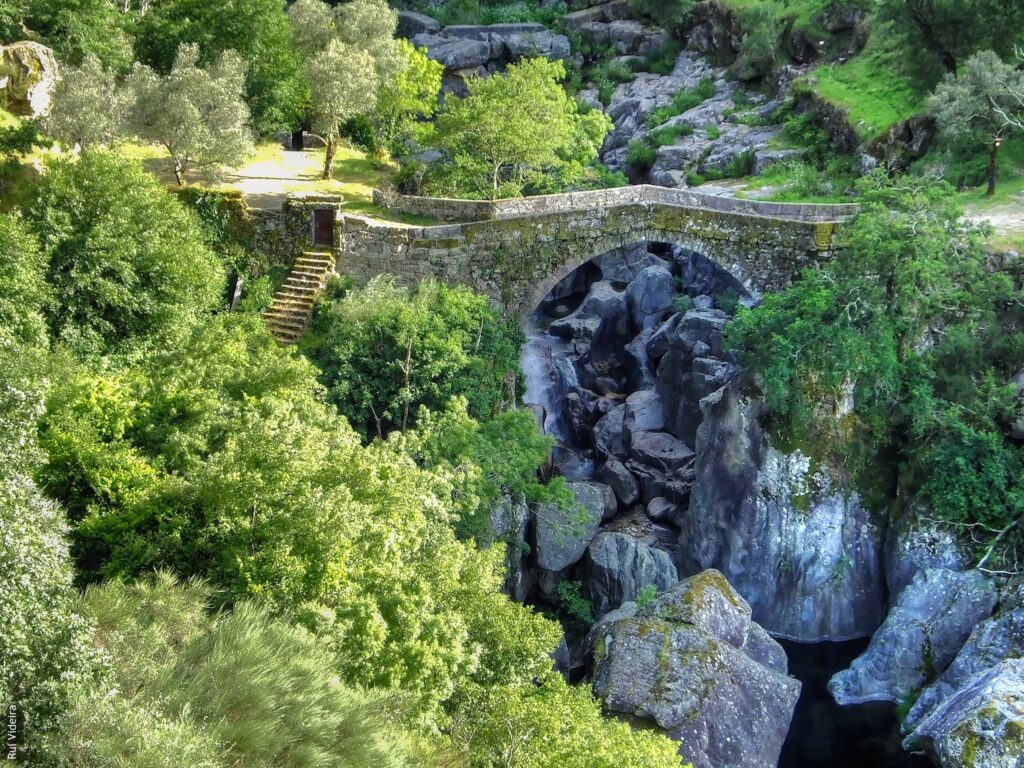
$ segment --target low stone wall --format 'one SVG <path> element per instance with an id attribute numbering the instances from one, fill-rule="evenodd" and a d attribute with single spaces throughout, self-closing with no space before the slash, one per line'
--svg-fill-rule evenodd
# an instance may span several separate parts
<path id="1" fill-rule="evenodd" d="M 860 207 L 855 204 L 816 204 L 767 202 L 703 194 L 694 190 L 678 189 L 649 185 L 636 185 L 617 188 L 551 195 L 483 201 L 396 195 L 375 191 L 374 198 L 376 203 L 396 214 L 424 216 L 439 220 L 468 222 L 540 215 L 557 212 L 572 212 L 626 205 L 649 203 L 808 222 L 841 222 L 855 216 Z"/>

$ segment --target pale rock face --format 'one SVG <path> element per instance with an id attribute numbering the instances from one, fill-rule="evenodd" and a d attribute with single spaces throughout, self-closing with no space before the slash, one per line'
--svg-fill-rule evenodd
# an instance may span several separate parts
<path id="1" fill-rule="evenodd" d="M 658 591 L 663 591 L 674 585 L 678 580 L 676 569 L 671 557 L 667 552 L 653 547 L 628 534 L 603 532 L 598 534 L 589 545 L 582 564 L 582 573 L 587 595 L 593 603 L 595 617 L 600 618 L 628 601 L 634 601 L 645 586 L 652 586 Z"/>
<path id="2" fill-rule="evenodd" d="M 52 50 L 36 42 L 23 41 L 0 47 L 0 103 L 4 103 L 9 111 L 22 116 L 39 117 L 48 114 L 53 91 L 59 78 L 58 64 Z"/>
<path id="3" fill-rule="evenodd" d="M 842 641 L 870 635 L 880 624 L 884 615 L 883 531 L 856 492 L 836 487 L 834 468 L 815 464 L 799 451 L 787 454 L 772 446 L 758 421 L 759 406 L 728 386 L 700 400 L 704 418 L 696 434 L 696 475 L 688 510 L 682 515 L 678 562 L 682 575 L 708 568 L 719 568 L 752 607 L 754 619 L 776 636 L 803 642 Z"/>
<path id="4" fill-rule="evenodd" d="M 594 690 L 610 710 L 653 721 L 680 743 L 679 753 L 696 768 L 775 768 L 800 690 L 800 683 L 786 675 L 785 653 L 750 617 L 750 606 L 730 587 L 720 572 L 707 571 L 684 581 L 664 593 L 643 611 L 632 602 L 607 615 L 592 631 L 589 640 L 595 659 Z"/>

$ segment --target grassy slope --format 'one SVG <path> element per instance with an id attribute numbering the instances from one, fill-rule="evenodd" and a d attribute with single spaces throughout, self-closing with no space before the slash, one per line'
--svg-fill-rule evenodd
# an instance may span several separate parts
<path id="1" fill-rule="evenodd" d="M 874 39 L 861 54 L 844 63 L 822 65 L 812 72 L 806 83 L 827 102 L 848 111 L 850 122 L 862 139 L 869 140 L 879 135 L 896 123 L 918 114 L 924 107 L 924 95 L 916 91 L 909 77 L 904 71 L 904 64 L 898 51 L 884 48 L 884 42 L 875 43 Z"/>

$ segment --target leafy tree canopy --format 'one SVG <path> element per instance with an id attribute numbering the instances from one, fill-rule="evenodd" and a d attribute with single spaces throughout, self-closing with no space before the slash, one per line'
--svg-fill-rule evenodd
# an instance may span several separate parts
<path id="1" fill-rule="evenodd" d="M 47 134 L 69 148 L 76 146 L 89 147 L 112 144 L 125 133 L 126 92 L 119 88 L 114 72 L 104 67 L 101 61 L 94 54 L 88 53 L 81 65 L 64 67 L 53 93 L 50 110 L 43 120 L 43 125 Z"/>
<path id="2" fill-rule="evenodd" d="M 20 345 L 43 346 L 47 339 L 44 310 L 51 297 L 50 288 L 45 280 L 46 264 L 36 239 L 27 228 L 19 215 L 0 215 L 0 355 Z"/>
<path id="3" fill-rule="evenodd" d="M 536 57 L 510 66 L 505 74 L 470 80 L 465 98 L 447 98 L 444 111 L 439 115 L 433 144 L 445 152 L 450 162 L 442 166 L 435 183 L 447 193 L 480 197 L 515 196 L 521 194 L 533 177 L 547 173 L 557 173 L 565 177 L 582 174 L 584 168 L 596 160 L 600 146 L 611 125 L 609 118 L 598 110 L 585 111 L 561 86 L 566 71 L 562 63 Z"/>
<path id="4" fill-rule="evenodd" d="M 244 83 L 244 64 L 235 52 L 226 50 L 214 64 L 205 68 L 199 67 L 200 53 L 196 44 L 183 44 L 168 75 L 160 76 L 148 67 L 137 63 L 126 83 L 130 96 L 129 121 L 132 132 L 141 138 L 164 146 L 170 154 L 178 184 L 184 184 L 187 171 L 197 165 L 215 177 L 222 165 L 239 166 L 253 150 L 248 108 L 242 98 Z"/>
<path id="5" fill-rule="evenodd" d="M 468 398 L 470 415 L 483 419 L 496 415 L 502 407 L 511 404 L 518 371 L 518 349 L 520 334 L 513 324 L 501 319 L 484 298 L 466 289 L 427 281 L 410 290 L 396 287 L 390 278 L 382 277 L 330 305 L 320 322 L 327 338 L 318 358 L 331 399 L 362 435 L 382 437 L 393 430 L 413 426 L 421 405 L 440 413 L 453 395 L 463 394 Z"/>
<path id="6" fill-rule="evenodd" d="M 134 16 L 121 11 L 120 4 L 106 0 L 27 0 L 20 4 L 19 24 L 42 36 L 44 42 L 54 48 L 60 60 L 80 65 L 87 54 L 93 54 L 106 66 L 121 71 L 125 71 L 132 62 L 132 35 L 134 31 Z"/>
<path id="7" fill-rule="evenodd" d="M 47 317 L 52 340 L 67 345 L 80 355 L 96 355 L 161 345 L 179 337 L 220 301 L 224 274 L 214 254 L 207 249 L 194 218 L 163 187 L 134 162 L 101 150 L 90 150 L 75 159 L 53 161 L 47 168 L 25 221 L 38 237 L 46 264 L 46 279 L 53 291 L 53 301 L 48 305 Z"/>
<path id="8" fill-rule="evenodd" d="M 253 125 L 261 136 L 292 127 L 299 118 L 304 93 L 299 71 L 299 61 L 291 45 L 291 35 L 283 0 L 225 0 L 214 2 L 203 0 L 161 0 L 140 17 L 135 54 L 141 62 L 150 66 L 160 73 L 169 73 L 175 63 L 181 45 L 190 43 L 198 46 L 201 55 L 200 64 L 211 64 L 227 51 L 235 51 L 246 65 L 245 96 L 251 108 Z"/>

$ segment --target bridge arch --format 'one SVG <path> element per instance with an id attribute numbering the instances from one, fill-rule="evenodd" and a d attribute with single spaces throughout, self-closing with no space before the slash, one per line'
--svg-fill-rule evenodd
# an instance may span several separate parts
<path id="1" fill-rule="evenodd" d="M 699 239 L 669 233 L 653 232 L 643 237 L 609 237 L 595 240 L 586 251 L 579 252 L 561 263 L 550 271 L 547 277 L 528 289 L 522 296 L 522 304 L 515 308 L 515 314 L 521 323 L 528 321 L 533 312 L 560 283 L 579 269 L 599 258 L 618 249 L 642 245 L 663 245 L 680 248 L 698 255 L 716 264 L 735 279 L 752 297 L 759 298 L 761 293 L 756 285 L 751 285 L 748 276 L 737 274 L 738 266 L 729 264 L 716 255 L 713 244 Z"/>

